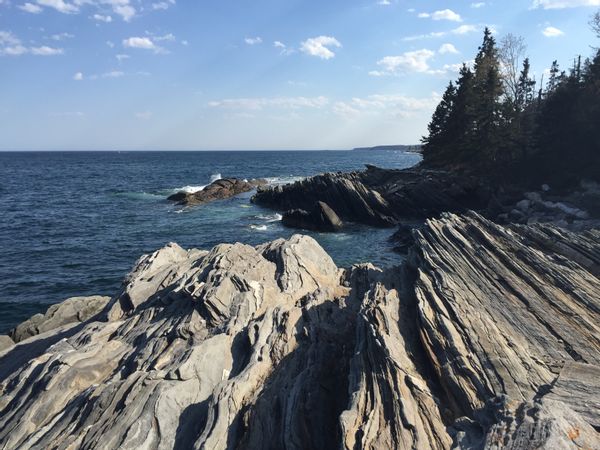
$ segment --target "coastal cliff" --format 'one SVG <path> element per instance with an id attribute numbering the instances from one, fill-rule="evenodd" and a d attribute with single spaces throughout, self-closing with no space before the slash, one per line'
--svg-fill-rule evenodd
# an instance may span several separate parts
<path id="1" fill-rule="evenodd" d="M 368 263 L 341 270 L 312 238 L 299 235 L 254 247 L 241 244 L 221 244 L 210 250 L 185 250 L 173 243 L 139 260 L 119 291 L 97 315 L 82 322 L 64 323 L 25 339 L 0 353 L 0 448 L 198 448 L 349 448 L 485 448 L 494 449 L 597 448 L 600 444 L 600 278 L 600 231 L 574 233 L 549 225 L 500 226 L 473 212 L 462 215 L 444 214 L 413 233 L 413 243 L 404 266 L 382 270 Z"/>

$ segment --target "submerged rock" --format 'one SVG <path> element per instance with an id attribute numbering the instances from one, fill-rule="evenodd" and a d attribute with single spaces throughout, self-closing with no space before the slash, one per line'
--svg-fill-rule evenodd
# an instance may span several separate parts
<path id="1" fill-rule="evenodd" d="M 203 448 L 220 449 L 339 448 L 488 449 L 599 448 L 600 307 L 600 231 L 577 234 L 543 225 L 502 227 L 473 214 L 462 216 L 446 215 L 413 232 L 415 244 L 405 267 L 382 270 L 368 264 L 340 270 L 313 238 L 297 235 L 262 245 L 222 244 L 209 251 L 185 250 L 173 243 L 139 260 L 118 293 L 100 315 L 74 327 L 62 328 L 23 340 L 0 355 L 0 448 L 91 448 L 122 449 Z"/>
<path id="2" fill-rule="evenodd" d="M 309 230 L 332 232 L 340 230 L 343 225 L 342 221 L 332 209 L 326 203 L 318 201 L 314 206 L 310 212 L 304 210 L 296 209 L 285 212 L 282 217 L 282 222 L 284 226 Z"/>
<path id="3" fill-rule="evenodd" d="M 249 192 L 259 186 L 267 185 L 267 181 L 263 179 L 259 179 L 245 180 L 233 178 L 224 178 L 213 182 L 199 191 L 191 193 L 185 192 L 179 192 L 168 197 L 167 199 L 175 202 L 180 205 L 185 205 L 189 206 L 203 204 L 217 200 L 226 199 L 245 192 Z"/>

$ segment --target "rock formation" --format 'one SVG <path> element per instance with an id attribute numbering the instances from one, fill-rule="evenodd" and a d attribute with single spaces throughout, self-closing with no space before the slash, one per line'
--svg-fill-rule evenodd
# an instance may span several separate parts
<path id="1" fill-rule="evenodd" d="M 471 213 L 461 216 L 447 214 L 414 232 L 414 245 L 405 266 L 383 270 L 367 264 L 341 270 L 312 238 L 299 235 L 255 247 L 239 244 L 222 244 L 209 251 L 185 250 L 174 243 L 141 258 L 125 280 L 122 289 L 97 316 L 75 326 L 46 331 L 0 351 L 0 448 L 229 449 L 331 448 L 476 449 L 598 448 L 600 423 L 600 231 L 577 234 L 544 225 L 503 227 Z"/>
<path id="2" fill-rule="evenodd" d="M 16 343 L 33 336 L 67 325 L 72 325 L 84 322 L 101 312 L 108 303 L 110 299 L 109 297 L 95 296 L 89 297 L 76 297 L 68 299 L 62 302 L 51 306 L 45 314 L 36 314 L 9 332 L 10 338 Z"/>
<path id="3" fill-rule="evenodd" d="M 226 199 L 254 189 L 258 186 L 262 186 L 267 184 L 267 180 L 261 179 L 245 180 L 233 178 L 224 178 L 213 182 L 199 191 L 191 193 L 185 192 L 178 192 L 168 197 L 168 200 L 174 201 L 179 205 L 183 205 L 190 206 L 203 204 L 217 200 Z"/>
<path id="4" fill-rule="evenodd" d="M 444 211 L 463 212 L 469 209 L 479 209 L 486 208 L 492 199 L 491 190 L 479 179 L 466 176 L 460 176 L 447 172 L 417 168 L 401 170 L 382 169 L 369 165 L 366 170 L 348 173 L 327 173 L 315 176 L 287 185 L 260 187 L 251 200 L 261 205 L 283 211 L 294 209 L 310 210 L 317 201 L 326 202 L 342 220 L 381 227 L 393 226 L 401 221 L 419 219 L 434 216 Z"/>
<path id="5" fill-rule="evenodd" d="M 289 210 L 284 213 L 282 217 L 282 223 L 287 227 L 329 232 L 337 231 L 342 228 L 343 224 L 341 220 L 333 210 L 325 203 L 320 201 L 315 203 L 314 207 L 309 211 L 298 209 Z"/>

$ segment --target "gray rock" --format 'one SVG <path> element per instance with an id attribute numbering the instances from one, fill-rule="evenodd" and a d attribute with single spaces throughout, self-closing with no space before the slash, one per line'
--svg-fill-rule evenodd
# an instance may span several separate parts
<path id="1" fill-rule="evenodd" d="M 76 297 L 68 299 L 60 303 L 53 305 L 47 310 L 45 314 L 36 314 L 10 331 L 9 335 L 15 343 L 22 341 L 36 335 L 47 332 L 60 327 L 84 322 L 101 312 L 109 302 L 110 298 L 101 296 L 92 296 L 88 297 Z"/>
<path id="2" fill-rule="evenodd" d="M 9 349 L 15 345 L 15 342 L 9 337 L 11 336 L 4 335 L 0 335 L 0 354 L 4 351 Z"/>
<path id="3" fill-rule="evenodd" d="M 21 342 L 0 354 L 0 448 L 206 449 L 255 448 L 373 449 L 384 448 L 439 449 L 459 448 L 470 449 L 599 448 L 600 401 L 598 397 L 600 373 L 600 230 L 576 234 L 547 224 L 499 226 L 473 213 L 460 216 L 446 214 L 413 232 L 414 243 L 405 266 L 383 270 L 366 263 L 342 271 L 312 238 L 296 235 L 254 247 L 237 243 L 219 245 L 210 250 L 185 250 L 174 243 L 139 259 L 118 293 L 96 320 L 57 328 Z"/>

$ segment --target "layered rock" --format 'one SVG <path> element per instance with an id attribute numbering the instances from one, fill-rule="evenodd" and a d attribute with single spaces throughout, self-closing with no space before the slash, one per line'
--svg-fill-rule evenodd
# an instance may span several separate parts
<path id="1" fill-rule="evenodd" d="M 254 203 L 284 211 L 294 209 L 310 210 L 317 201 L 328 203 L 342 220 L 381 227 L 392 226 L 402 221 L 420 219 L 437 215 L 444 211 L 463 212 L 469 209 L 481 209 L 489 207 L 494 198 L 491 188 L 478 178 L 419 168 L 400 170 L 382 169 L 369 165 L 365 171 L 345 173 L 327 173 L 315 176 L 287 185 L 260 187 L 252 198 Z"/>
<path id="2" fill-rule="evenodd" d="M 595 232 L 576 234 L 546 226 L 502 227 L 471 213 L 465 216 L 445 215 L 415 232 L 415 244 L 407 266 L 383 270 L 368 264 L 341 270 L 312 238 L 298 235 L 255 247 L 239 244 L 222 244 L 209 251 L 184 249 L 174 244 L 141 258 L 101 315 L 73 327 L 63 327 L 24 340 L 0 353 L 0 448 L 217 448 L 346 448 L 446 449 L 451 448 L 596 448 L 600 444 L 599 427 L 600 308 L 599 287 L 600 236 Z"/>
<path id="3" fill-rule="evenodd" d="M 200 190 L 192 193 L 186 192 L 178 192 L 168 197 L 168 200 L 173 201 L 180 205 L 192 206 L 229 198 L 254 189 L 259 186 L 267 185 L 267 181 L 263 179 L 244 180 L 235 178 L 226 178 L 217 180 Z"/>
<path id="4" fill-rule="evenodd" d="M 33 336 L 62 327 L 66 325 L 75 325 L 88 320 L 102 311 L 109 301 L 111 297 L 95 296 L 88 297 L 78 297 L 70 298 L 60 303 L 50 306 L 45 314 L 36 314 L 26 321 L 20 324 L 8 333 L 11 338 L 16 343 Z"/>
<path id="5" fill-rule="evenodd" d="M 341 220 L 335 212 L 326 203 L 318 201 L 314 206 L 312 210 L 308 211 L 297 209 L 290 210 L 285 212 L 282 217 L 282 222 L 284 226 L 303 229 L 330 232 L 337 231 L 342 228 L 343 224 Z"/>

